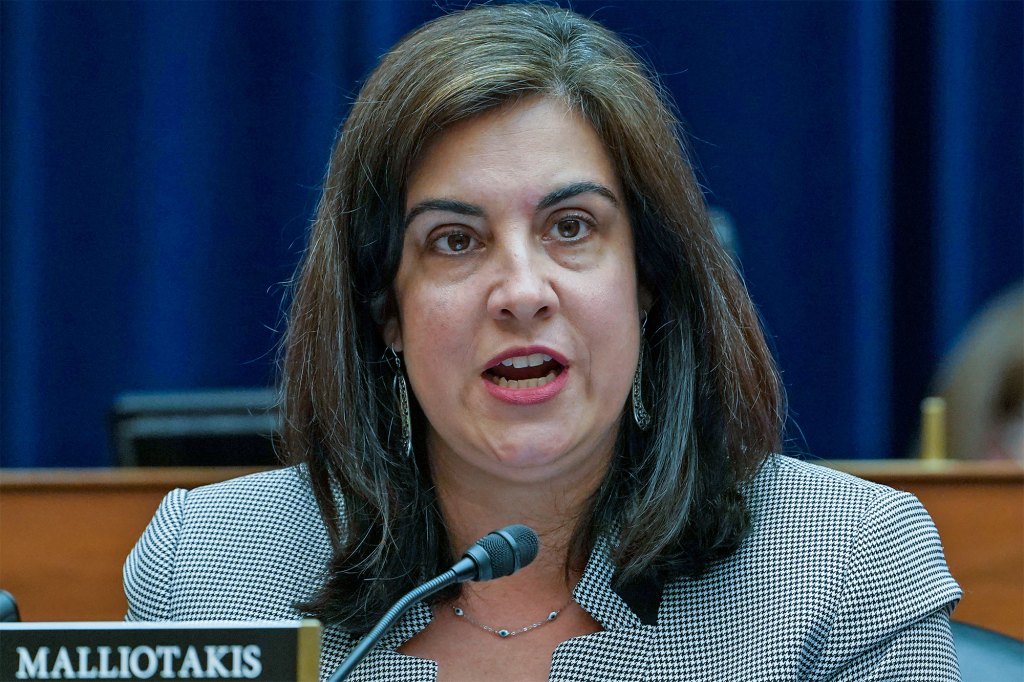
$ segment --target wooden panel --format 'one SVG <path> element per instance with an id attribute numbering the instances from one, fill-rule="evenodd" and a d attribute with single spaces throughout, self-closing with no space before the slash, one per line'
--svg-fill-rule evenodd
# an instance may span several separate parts
<path id="1" fill-rule="evenodd" d="M 126 608 L 121 583 L 122 563 L 166 492 L 175 487 L 191 488 L 249 473 L 254 469 L 189 469 L 57 470 L 26 471 L 0 470 L 0 585 L 17 597 L 24 620 L 120 620 Z M 1024 468 L 1008 463 L 885 461 L 820 462 L 918 495 L 935 520 L 941 534 L 951 570 L 966 592 L 953 617 L 1024 639 Z"/>
<path id="2" fill-rule="evenodd" d="M 157 469 L 0 471 L 0 586 L 15 595 L 24 621 L 122 620 L 127 607 L 122 587 L 122 564 L 166 493 L 176 487 L 190 488 L 248 473 L 254 469 L 197 468 L 193 469 Z"/>

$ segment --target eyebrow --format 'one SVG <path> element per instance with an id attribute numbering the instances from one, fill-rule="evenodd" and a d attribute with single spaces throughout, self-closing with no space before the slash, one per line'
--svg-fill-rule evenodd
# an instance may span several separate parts
<path id="1" fill-rule="evenodd" d="M 538 210 L 548 208 L 564 200 L 581 194 L 592 193 L 598 194 L 608 200 L 615 207 L 619 207 L 619 201 L 613 192 L 605 186 L 598 183 L 587 181 L 583 181 L 570 184 L 552 191 L 538 202 Z"/>
<path id="2" fill-rule="evenodd" d="M 569 198 L 583 194 L 594 193 L 605 198 L 615 207 L 619 207 L 619 200 L 611 190 L 597 182 L 583 181 L 569 184 L 554 190 L 543 197 L 537 204 L 537 210 L 543 210 Z M 466 202 L 454 199 L 439 198 L 426 200 L 418 203 L 409 211 L 404 222 L 404 227 L 408 227 L 415 218 L 425 212 L 432 211 L 442 211 L 476 217 L 483 217 L 487 214 L 482 207 Z"/>
<path id="3" fill-rule="evenodd" d="M 477 217 L 482 217 L 486 214 L 481 207 L 462 201 L 451 199 L 430 199 L 416 204 L 409 212 L 405 219 L 405 225 L 406 229 L 416 217 L 425 212 L 435 210 Z"/>

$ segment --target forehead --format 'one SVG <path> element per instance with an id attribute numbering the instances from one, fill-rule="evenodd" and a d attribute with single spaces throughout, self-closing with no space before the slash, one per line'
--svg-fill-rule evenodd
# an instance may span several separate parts
<path id="1" fill-rule="evenodd" d="M 406 209 L 418 201 L 437 197 L 464 198 L 467 193 L 478 199 L 497 196 L 534 203 L 555 187 L 573 182 L 592 181 L 607 186 L 621 197 L 618 178 L 611 158 L 596 131 L 584 117 L 561 101 L 553 98 L 535 97 L 489 111 L 450 127 L 433 140 L 420 157 L 411 174 L 407 188 Z"/>

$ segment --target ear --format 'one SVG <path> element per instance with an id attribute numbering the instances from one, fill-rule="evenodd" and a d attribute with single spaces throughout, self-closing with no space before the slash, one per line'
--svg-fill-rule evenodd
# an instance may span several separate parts
<path id="1" fill-rule="evenodd" d="M 396 316 L 391 316 L 385 320 L 381 330 L 384 341 L 389 346 L 397 353 L 403 350 L 400 322 Z"/>

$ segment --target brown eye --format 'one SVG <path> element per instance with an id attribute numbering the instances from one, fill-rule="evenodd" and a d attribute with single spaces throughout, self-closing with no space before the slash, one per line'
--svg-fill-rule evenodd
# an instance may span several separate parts
<path id="1" fill-rule="evenodd" d="M 589 221 L 582 216 L 574 215 L 565 215 L 557 220 L 549 232 L 550 237 L 559 240 L 567 242 L 573 242 L 581 240 L 589 236 L 591 225 Z"/>
<path id="2" fill-rule="evenodd" d="M 583 228 L 582 222 L 578 219 L 574 218 L 567 218 L 559 221 L 557 225 L 557 229 L 559 236 L 565 239 L 573 239 L 579 236 Z"/>
<path id="3" fill-rule="evenodd" d="M 447 255 L 459 254 L 473 250 L 479 246 L 474 236 L 469 232 L 457 229 L 455 229 L 435 237 L 431 241 L 433 249 Z"/>
<path id="4" fill-rule="evenodd" d="M 445 239 L 447 250 L 454 252 L 460 252 L 469 248 L 471 241 L 468 235 L 464 233 L 450 233 Z"/>

